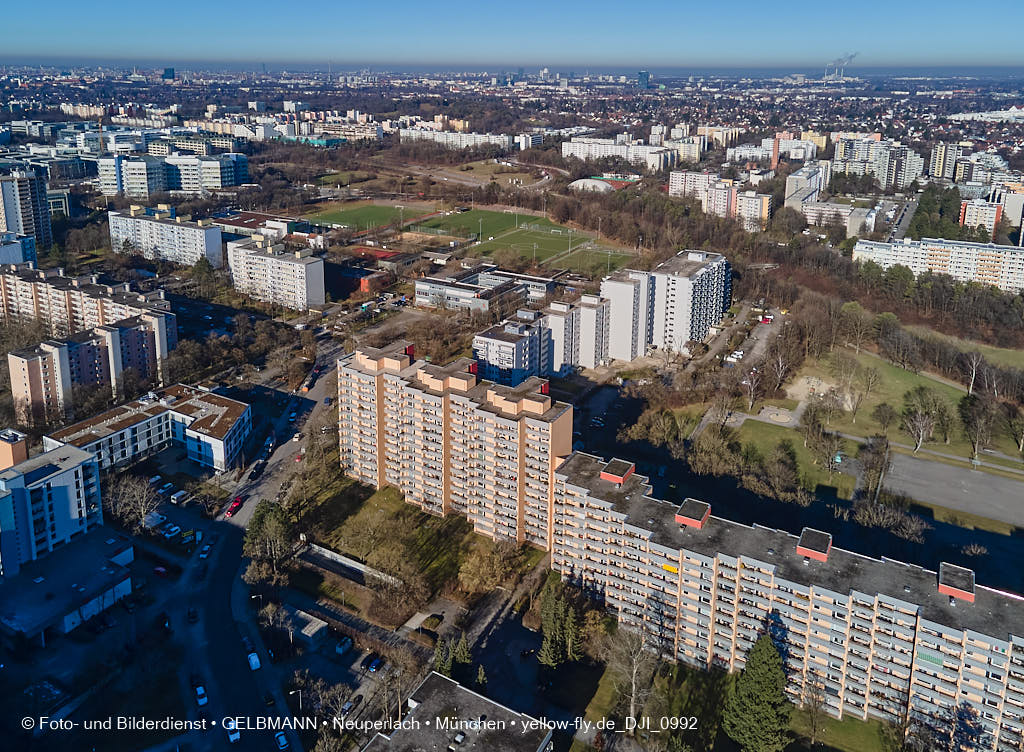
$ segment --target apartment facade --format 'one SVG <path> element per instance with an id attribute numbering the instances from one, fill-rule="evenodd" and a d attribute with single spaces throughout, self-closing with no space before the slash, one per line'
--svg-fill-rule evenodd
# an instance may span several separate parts
<path id="1" fill-rule="evenodd" d="M 6 174 L 0 174 L 0 231 L 33 237 L 37 248 L 49 248 L 53 243 L 53 239 L 45 176 L 32 169 L 15 169 Z"/>
<path id="2" fill-rule="evenodd" d="M 718 323 L 731 301 L 731 273 L 729 265 L 723 255 L 696 251 L 683 251 L 649 272 L 625 269 L 601 280 L 601 297 L 608 301 L 608 358 L 632 360 L 645 355 L 650 346 L 673 352 L 686 353 L 689 341 L 702 341 L 708 336 L 710 327 Z"/>
<path id="3" fill-rule="evenodd" d="M 736 217 L 741 223 L 746 231 L 751 232 L 763 231 L 772 215 L 772 196 L 768 194 L 760 194 L 753 191 L 743 191 L 736 194 L 735 213 Z"/>
<path id="4" fill-rule="evenodd" d="M 687 665 L 741 670 L 757 636 L 767 631 L 783 656 L 789 699 L 799 703 L 805 684 L 813 680 L 823 688 L 825 709 L 833 716 L 898 720 L 908 706 L 914 716 L 970 711 L 978 722 L 979 738 L 973 749 L 1017 751 L 1024 729 L 1024 598 L 974 585 L 973 571 L 943 563 L 937 573 L 887 559 L 874 559 L 837 548 L 828 533 L 805 528 L 800 536 L 756 525 L 751 527 L 712 516 L 710 504 L 689 498 L 679 505 L 650 498 L 647 479 L 636 475 L 632 463 L 576 453 L 556 471 L 551 567 L 604 602 L 623 624 L 645 633 L 655 647 Z"/>
<path id="5" fill-rule="evenodd" d="M 449 148 L 465 149 L 489 145 L 493 145 L 505 150 L 513 150 L 515 143 L 515 137 L 510 135 L 457 132 L 415 128 L 400 128 L 399 133 L 401 142 L 430 141 Z"/>
<path id="6" fill-rule="evenodd" d="M 166 210 L 152 210 L 148 213 L 143 207 L 132 206 L 127 213 L 116 211 L 108 212 L 109 229 L 112 247 L 117 252 L 139 252 L 147 259 L 159 259 L 190 266 L 204 258 L 215 268 L 223 267 L 222 230 L 207 220 L 194 222 L 171 216 Z"/>
<path id="7" fill-rule="evenodd" d="M 1012 293 L 1024 289 L 1024 248 L 986 243 L 976 243 L 939 239 L 923 238 L 917 241 L 909 239 L 893 242 L 858 241 L 853 251 L 853 260 L 873 262 L 884 268 L 896 265 L 906 266 L 916 275 L 926 272 L 946 274 L 961 282 L 976 282 L 995 286 Z"/>
<path id="8" fill-rule="evenodd" d="M 563 141 L 561 148 L 563 158 L 573 157 L 586 161 L 613 157 L 623 159 L 635 165 L 642 166 L 655 172 L 675 166 L 678 153 L 673 149 L 651 145 L 633 139 L 625 133 L 614 138 L 574 137 L 569 141 Z"/>
<path id="9" fill-rule="evenodd" d="M 122 195 L 135 199 L 146 200 L 154 194 L 166 191 L 180 191 L 193 194 L 201 194 L 211 191 L 240 185 L 248 181 L 248 163 L 245 154 L 227 153 L 218 155 L 173 154 L 166 156 L 146 155 L 120 155 L 100 157 L 97 161 L 98 181 L 100 192 L 107 196 Z"/>
<path id="10" fill-rule="evenodd" d="M 1003 204 L 998 202 L 990 202 L 980 199 L 961 201 L 961 206 L 959 222 L 960 226 L 964 226 L 972 228 L 983 227 L 993 240 L 999 223 L 1003 216 Z"/>
<path id="11" fill-rule="evenodd" d="M 0 265 L 27 263 L 35 263 L 37 259 L 36 245 L 34 237 L 6 231 L 0 231 Z"/>
<path id="12" fill-rule="evenodd" d="M 832 164 L 832 172 L 873 176 L 884 189 L 890 188 L 903 189 L 907 188 L 925 172 L 924 159 L 903 144 L 889 140 L 877 140 L 870 138 L 841 137 L 836 143 L 835 155 Z"/>
<path id="13" fill-rule="evenodd" d="M 478 374 L 480 378 L 511 386 L 517 385 L 529 377 L 547 375 L 551 369 L 551 337 L 543 317 L 536 311 L 520 310 L 514 319 L 507 320 L 475 335 L 472 344 L 474 358 L 478 364 Z"/>
<path id="14" fill-rule="evenodd" d="M 7 429 L 0 431 L 0 580 L 17 575 L 22 565 L 37 560 L 103 523 L 98 464 L 90 453 L 71 447 L 64 447 L 28 458 L 27 436 L 16 431 Z"/>
<path id="15" fill-rule="evenodd" d="M 226 243 L 227 261 L 233 286 L 241 292 L 266 302 L 297 310 L 308 310 L 311 306 L 324 305 L 326 301 L 323 259 L 313 255 L 309 249 L 295 252 L 286 252 L 282 244 L 272 245 L 261 236 Z"/>
<path id="16" fill-rule="evenodd" d="M 464 358 L 443 366 L 414 359 L 413 346 L 400 340 L 383 349 L 362 347 L 339 361 L 339 424 L 341 467 L 345 473 L 376 488 L 390 484 L 404 493 L 406 501 L 433 515 L 458 514 L 466 517 L 477 532 L 493 539 L 510 539 L 543 547 L 550 545 L 550 515 L 553 496 L 553 472 L 558 462 L 572 451 L 572 406 L 551 400 L 545 379 L 531 378 L 512 388 L 477 379 L 475 362 Z"/>
<path id="17" fill-rule="evenodd" d="M 672 171 L 669 177 L 669 196 L 692 197 L 702 200 L 709 188 L 720 180 L 720 176 L 716 173 L 712 173 L 700 171 Z"/>
<path id="18" fill-rule="evenodd" d="M 251 430 L 251 409 L 249 405 L 197 387 L 175 384 L 126 404 L 61 429 L 43 438 L 44 447 L 48 450 L 70 445 L 91 453 L 103 470 L 124 466 L 173 444 L 185 447 L 188 459 L 222 473 L 238 464 L 244 442 Z"/>
<path id="19" fill-rule="evenodd" d="M 123 320 L 157 311 L 167 314 L 169 331 L 173 329 L 173 337 L 168 333 L 168 341 L 176 340 L 176 325 L 163 291 L 159 290 L 144 293 L 132 291 L 128 283 L 109 285 L 100 284 L 97 276 L 66 277 L 60 268 L 37 270 L 32 263 L 0 266 L 0 319 L 16 321 L 40 321 L 47 324 L 50 335 L 57 337 L 66 337 L 74 333 L 114 324 Z"/>
<path id="20" fill-rule="evenodd" d="M 8 354 L 11 389 L 19 422 L 27 425 L 63 417 L 73 410 L 74 389 L 78 387 L 106 387 L 116 397 L 120 394 L 124 374 L 129 369 L 142 380 L 162 382 L 164 377 L 163 366 L 168 354 L 177 344 L 177 337 L 174 313 L 154 311 L 78 333 L 66 339 L 45 340 L 34 347 L 14 351 Z"/>
<path id="21" fill-rule="evenodd" d="M 595 295 L 583 295 L 579 302 L 579 365 L 584 368 L 595 368 L 604 364 L 610 359 L 609 352 L 610 301 Z"/>

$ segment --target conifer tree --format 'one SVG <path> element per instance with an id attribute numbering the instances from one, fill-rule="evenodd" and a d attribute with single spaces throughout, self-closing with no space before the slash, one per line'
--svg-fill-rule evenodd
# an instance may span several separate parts
<path id="1" fill-rule="evenodd" d="M 789 743 L 788 720 L 790 707 L 784 692 L 786 679 L 780 654 L 767 634 L 761 634 L 748 654 L 746 665 L 739 677 L 724 710 L 723 726 L 730 738 L 738 744 L 744 752 L 782 752 Z"/>

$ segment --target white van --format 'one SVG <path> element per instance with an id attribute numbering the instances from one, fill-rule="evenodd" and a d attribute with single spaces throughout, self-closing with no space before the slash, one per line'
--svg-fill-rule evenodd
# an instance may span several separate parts
<path id="1" fill-rule="evenodd" d="M 181 503 L 185 500 L 188 495 L 187 491 L 182 490 L 177 492 L 170 497 L 170 503 L 177 505 Z"/>

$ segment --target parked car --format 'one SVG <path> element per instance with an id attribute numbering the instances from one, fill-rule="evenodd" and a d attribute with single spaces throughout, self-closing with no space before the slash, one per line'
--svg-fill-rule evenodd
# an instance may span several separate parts
<path id="1" fill-rule="evenodd" d="M 261 665 L 258 654 L 255 652 L 251 652 L 247 655 L 248 665 L 249 663 L 250 670 L 254 671 L 260 669 Z"/>
<path id="2" fill-rule="evenodd" d="M 382 669 L 384 665 L 384 661 L 381 657 L 377 657 L 368 665 L 368 671 L 371 673 L 376 673 Z"/>
<path id="3" fill-rule="evenodd" d="M 199 559 L 207 559 L 209 556 L 212 548 L 212 544 L 206 543 L 200 550 L 199 555 Z"/>
<path id="4" fill-rule="evenodd" d="M 188 495 L 188 491 L 181 490 L 171 495 L 170 500 L 171 504 L 177 505 L 183 502 Z"/>
<path id="5" fill-rule="evenodd" d="M 277 731 L 274 738 L 278 750 L 286 750 L 290 747 L 285 734 L 283 731 Z"/>
<path id="6" fill-rule="evenodd" d="M 148 485 L 157 485 L 162 480 L 162 476 L 156 475 L 148 479 Z"/>
<path id="7" fill-rule="evenodd" d="M 173 538 L 178 535 L 181 531 L 180 527 L 176 525 L 172 525 L 164 531 L 163 536 L 165 539 L 169 540 Z"/>
<path id="8" fill-rule="evenodd" d="M 242 501 L 237 497 L 231 504 L 225 513 L 225 517 L 228 518 L 232 517 L 242 506 Z"/>
<path id="9" fill-rule="evenodd" d="M 208 702 L 208 697 L 204 687 L 201 685 L 195 687 L 195 692 L 197 705 L 201 707 L 206 705 Z"/>
<path id="10" fill-rule="evenodd" d="M 323 401 L 323 404 L 328 407 L 331 403 L 331 397 L 325 397 Z"/>
<path id="11" fill-rule="evenodd" d="M 173 483 L 168 482 L 159 488 L 158 491 L 159 494 L 164 495 L 168 494 L 174 487 Z"/>

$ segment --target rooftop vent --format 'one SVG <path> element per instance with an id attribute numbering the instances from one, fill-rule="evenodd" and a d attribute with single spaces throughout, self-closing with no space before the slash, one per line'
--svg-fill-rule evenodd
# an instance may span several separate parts
<path id="1" fill-rule="evenodd" d="M 675 522 L 681 526 L 692 527 L 700 530 L 706 523 L 710 515 L 710 504 L 691 498 L 686 498 L 678 509 L 675 515 Z"/>
<path id="2" fill-rule="evenodd" d="M 620 485 L 635 471 L 635 464 L 619 459 L 611 459 L 600 473 L 600 479 Z"/>

